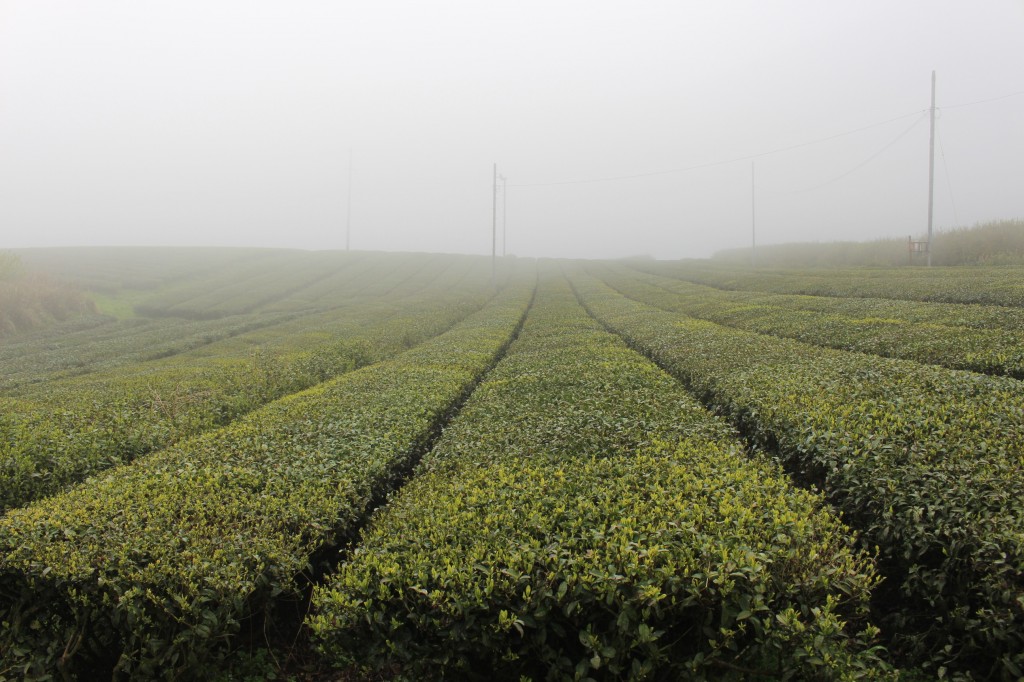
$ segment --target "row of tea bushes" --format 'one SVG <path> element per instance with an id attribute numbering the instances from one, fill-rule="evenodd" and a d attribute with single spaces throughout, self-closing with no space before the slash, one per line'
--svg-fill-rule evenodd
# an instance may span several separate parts
<path id="1" fill-rule="evenodd" d="M 334 281 L 336 286 L 343 287 L 350 276 L 350 271 L 358 270 L 359 257 L 347 253 L 269 250 L 260 256 L 242 260 L 232 266 L 213 270 L 200 277 L 189 278 L 170 286 L 140 302 L 135 308 L 140 314 L 153 317 L 167 316 L 194 319 L 215 319 L 220 317 L 247 313 L 275 303 L 301 290 L 319 285 L 326 281 Z"/>
<path id="2" fill-rule="evenodd" d="M 448 332 L 398 356 L 273 403 L 230 425 L 118 468 L 67 493 L 7 513 L 0 521 L 0 668 L 30 678 L 61 675 L 84 680 L 115 674 L 137 679 L 205 679 L 214 670 L 243 622 L 270 611 L 276 599 L 301 597 L 302 578 L 315 554 L 345 540 L 447 418 L 449 413 L 502 353 L 524 318 L 533 290 L 533 281 L 513 285 Z"/>
<path id="3" fill-rule="evenodd" d="M 238 266 L 184 281 L 147 297 L 136 306 L 138 313 L 155 317 L 176 317 L 208 320 L 251 312 L 289 312 L 312 309 L 322 310 L 345 302 L 353 294 L 363 296 L 391 296 L 400 290 L 429 285 L 440 276 L 451 280 L 471 271 L 482 281 L 490 277 L 490 262 L 482 257 L 445 254 L 412 254 L 270 251 L 263 260 L 241 262 Z"/>
<path id="4" fill-rule="evenodd" d="M 490 293 L 484 287 L 428 288 L 416 295 L 392 299 L 362 299 L 349 306 L 229 339 L 165 361 L 125 367 L 58 382 L 48 382 L 16 398 L 0 398 L 0 509 L 12 508 L 61 490 L 103 470 L 217 426 L 221 426 L 266 403 L 364 365 L 386 358 L 440 333 L 483 305 Z"/>
<path id="5" fill-rule="evenodd" d="M 741 331 L 663 311 L 625 298 L 593 279 L 581 275 L 573 280 L 581 299 L 598 319 L 679 377 L 706 402 L 732 416 L 750 438 L 776 451 L 800 475 L 823 487 L 851 525 L 863 531 L 864 544 L 877 547 L 888 586 L 880 602 L 899 652 L 937 672 L 939 666 L 1014 679 L 1024 667 L 1024 480 L 1020 475 L 1024 445 L 1024 388 L 1018 381 L 815 347 L 788 340 Z"/>
<path id="6" fill-rule="evenodd" d="M 812 344 L 905 359 L 959 369 L 1024 378 L 1024 309 L 1011 309 L 989 306 L 926 303 L 863 298 L 851 299 L 724 291 L 692 283 L 644 274 L 621 267 L 605 266 L 591 269 L 592 273 L 626 296 L 668 310 L 750 331 L 795 339 Z"/>
<path id="7" fill-rule="evenodd" d="M 336 273 L 324 278 L 309 286 L 288 292 L 273 302 L 261 305 L 259 310 L 264 312 L 285 311 L 300 309 L 323 309 L 341 303 L 354 294 L 360 296 L 391 296 L 401 291 L 415 291 L 417 287 L 432 285 L 439 275 L 451 267 L 457 267 L 450 257 L 433 254 L 414 258 L 408 254 L 384 254 L 352 253 L 346 259 L 347 265 Z"/>
<path id="8" fill-rule="evenodd" d="M 308 621 L 325 655 L 339 665 L 374 667 L 416 679 L 723 679 L 767 675 L 774 679 L 833 679 L 883 676 L 886 669 L 871 646 L 872 630 L 864 621 L 875 573 L 869 558 L 853 549 L 848 531 L 812 494 L 795 489 L 775 466 L 747 458 L 729 425 L 698 405 L 676 381 L 599 327 L 582 311 L 563 279 L 545 281 L 521 335 L 447 428 L 412 480 L 374 518 L 347 562 L 314 595 L 315 614 Z"/>
<path id="9" fill-rule="evenodd" d="M 110 294 L 126 289 L 141 291 L 159 291 L 181 282 L 210 276 L 222 271 L 244 267 L 244 263 L 266 259 L 274 250 L 262 248 L 165 247 L 47 247 L 19 249 L 15 252 L 29 268 L 41 271 L 86 290 Z M 282 254 L 292 251 L 281 249 Z"/>
<path id="10" fill-rule="evenodd" d="M 865 268 L 752 269 L 748 267 L 725 267 L 679 262 L 633 261 L 629 264 L 636 269 L 724 289 L 835 297 L 862 297 L 961 304 L 993 305 L 1019 308 L 1024 306 L 1024 280 L 1018 266 L 1001 267 Z"/>
<path id="11" fill-rule="evenodd" d="M 273 327 L 296 317 L 298 313 L 276 313 L 234 316 L 212 321 L 187 321 L 168 319 L 131 318 L 120 320 L 101 315 L 31 334 L 24 334 L 0 344 L 0 394 L 30 393 L 41 388 L 33 385 L 168 357 L 194 350 L 200 347 L 267 327 Z"/>
<path id="12" fill-rule="evenodd" d="M 117 320 L 101 315 L 0 342 L 0 391 L 13 395 L 33 394 L 39 387 L 27 385 L 121 367 L 133 371 L 130 366 L 191 351 L 192 360 L 209 345 L 208 354 L 235 354 L 240 343 L 247 350 L 257 345 L 277 353 L 292 351 L 298 343 L 308 349 L 307 330 L 322 326 L 325 338 L 331 338 L 331 325 L 358 311 L 368 303 L 385 305 L 428 293 L 459 291 L 470 296 L 491 278 L 489 269 L 484 273 L 481 259 L 435 256 L 413 259 L 407 255 L 364 254 L 343 259 L 337 273 L 319 280 L 315 286 L 292 292 L 280 291 L 275 302 L 250 313 L 207 319 L 129 317 Z M 124 307 L 140 297 L 165 295 L 174 299 L 176 289 L 166 292 L 121 291 Z M 225 294 L 215 281 L 199 277 L 199 281 L 186 283 L 207 292 L 210 297 Z M 264 287 L 276 281 L 269 272 Z M 236 337 L 236 344 L 216 343 Z M 464 281 L 475 278 L 475 286 Z M 232 269 L 225 272 L 229 282 Z"/>

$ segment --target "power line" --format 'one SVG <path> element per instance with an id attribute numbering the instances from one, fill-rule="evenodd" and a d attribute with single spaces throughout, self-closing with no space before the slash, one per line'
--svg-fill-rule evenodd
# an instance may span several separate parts
<path id="1" fill-rule="evenodd" d="M 741 161 L 754 160 L 759 158 L 825 142 L 871 129 L 910 117 L 919 115 L 927 110 L 921 110 L 899 116 L 841 133 L 759 153 L 691 166 L 638 174 L 587 179 L 540 183 L 522 183 L 509 185 L 515 187 L 534 187 L 592 183 L 641 178 L 672 174 L 731 164 Z"/>
<path id="2" fill-rule="evenodd" d="M 997 101 L 1014 97 L 1024 95 L 1024 91 L 1020 91 L 1000 96 L 966 103 L 965 103 L 940 107 L 940 109 L 951 109 L 972 106 Z"/>
<path id="3" fill-rule="evenodd" d="M 920 124 L 925 118 L 927 111 L 920 118 L 916 120 L 906 129 L 880 149 L 865 160 L 849 170 L 825 182 L 804 189 L 791 191 L 790 194 L 803 193 L 819 189 L 825 187 L 845 178 L 873 161 L 898 142 Z"/>
<path id="4" fill-rule="evenodd" d="M 868 130 L 924 113 L 930 110 L 924 109 L 891 118 L 837 134 L 767 151 L 701 164 L 658 171 L 616 176 L 548 182 L 511 184 L 512 187 L 542 187 L 581 184 L 587 184 L 661 176 L 720 166 L 750 160 L 781 153 L 829 141 Z M 1003 95 L 976 101 L 942 107 L 938 109 L 951 109 L 972 106 L 1024 95 L 1024 90 Z"/>

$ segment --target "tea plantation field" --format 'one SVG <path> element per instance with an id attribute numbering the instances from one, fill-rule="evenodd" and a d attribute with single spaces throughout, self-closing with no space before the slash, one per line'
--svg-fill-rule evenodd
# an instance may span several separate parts
<path id="1" fill-rule="evenodd" d="M 1013 268 L 754 270 L 696 263 L 500 260 L 472 256 L 220 249 L 54 249 L 19 253 L 23 262 L 86 291 L 97 308 L 0 341 L 0 680 L 459 680 L 904 679 L 1018 680 L 1024 671 L 1024 274 Z"/>

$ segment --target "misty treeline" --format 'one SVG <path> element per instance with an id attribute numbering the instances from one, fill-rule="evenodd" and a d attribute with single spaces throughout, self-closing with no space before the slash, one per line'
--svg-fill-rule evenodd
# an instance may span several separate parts
<path id="1" fill-rule="evenodd" d="M 875 266 L 901 266 L 926 264 L 925 253 L 910 255 L 907 238 L 890 238 L 864 242 L 797 243 L 757 246 L 755 260 L 757 267 Z M 973 265 L 1024 265 L 1024 218 L 984 223 L 970 227 L 934 232 L 932 264 L 940 266 Z M 716 262 L 734 264 L 750 264 L 752 250 L 744 248 L 720 251 L 711 258 Z M 926 241 L 925 235 L 913 235 L 913 240 Z"/>
<path id="2" fill-rule="evenodd" d="M 31 330 L 54 322 L 68 319 L 77 315 L 97 313 L 96 304 L 80 290 L 68 284 L 59 282 L 43 274 L 27 270 L 16 253 L 0 252 L 0 338 L 12 334 Z"/>

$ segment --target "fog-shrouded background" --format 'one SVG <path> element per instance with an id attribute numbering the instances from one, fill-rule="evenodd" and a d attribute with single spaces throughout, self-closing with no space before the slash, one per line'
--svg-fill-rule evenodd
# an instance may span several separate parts
<path id="1" fill-rule="evenodd" d="M 837 3 L 813 0 L 489 1 L 475 0 L 0 0 L 0 248 L 69 245 L 244 245 L 314 249 L 344 249 L 348 226 L 353 249 L 491 253 L 493 163 L 507 182 L 498 209 L 497 248 L 516 255 L 610 257 L 646 254 L 660 258 L 703 257 L 719 249 L 750 245 L 753 224 L 759 243 L 904 237 L 926 231 L 930 84 L 933 69 L 938 82 L 935 203 L 937 229 L 1024 215 L 1024 0 L 873 0 Z"/>

